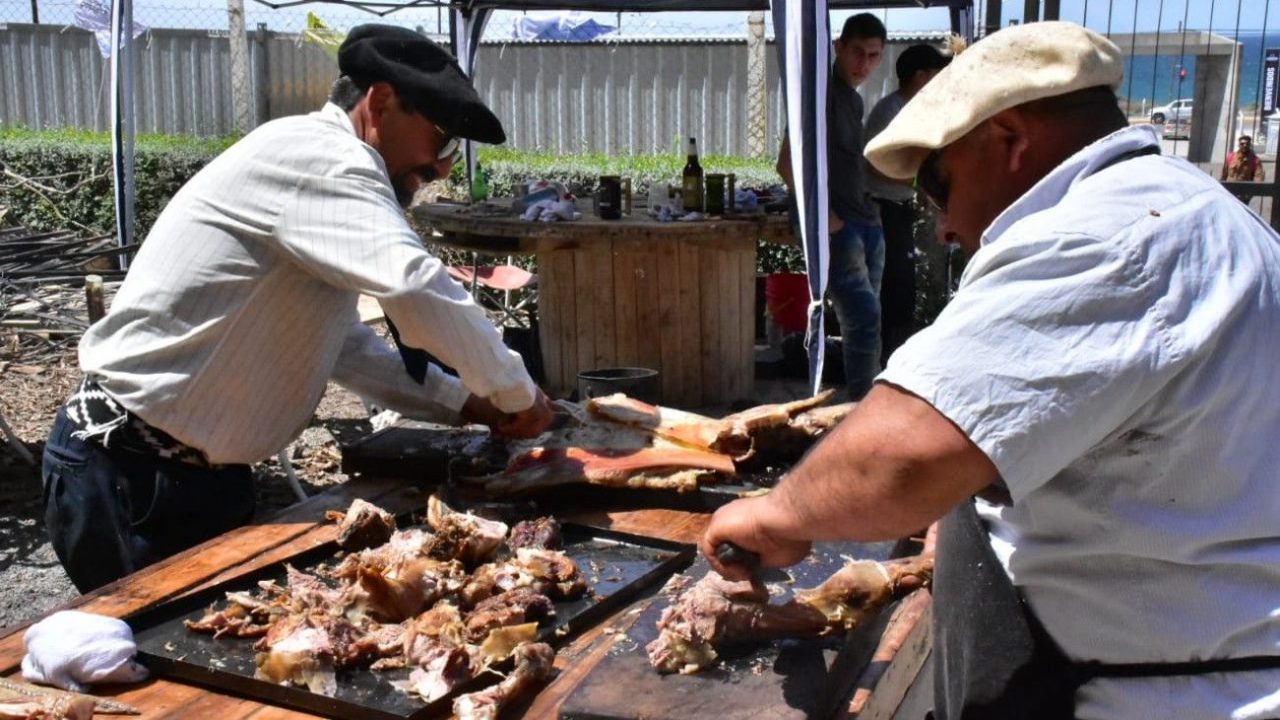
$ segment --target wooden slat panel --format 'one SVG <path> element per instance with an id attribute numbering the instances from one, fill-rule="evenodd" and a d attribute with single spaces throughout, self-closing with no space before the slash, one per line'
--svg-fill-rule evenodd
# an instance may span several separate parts
<path id="1" fill-rule="evenodd" d="M 610 241 L 602 243 L 590 253 L 593 271 L 590 282 L 591 294 L 587 297 L 592 297 L 596 308 L 595 321 L 594 361 L 589 369 L 597 369 L 618 366 L 616 341 L 617 337 L 616 315 L 611 309 L 615 301 L 614 263 L 613 258 L 615 244 Z"/>
<path id="2" fill-rule="evenodd" d="M 678 303 L 678 332 L 680 348 L 677 370 L 680 375 L 684 395 L 676 400 L 675 407 L 696 408 L 704 405 L 703 380 L 701 370 L 702 347 L 701 308 L 702 289 L 700 281 L 699 249 L 694 243 L 678 243 L 679 262 Z"/>
<path id="3" fill-rule="evenodd" d="M 612 259 L 613 267 L 615 335 L 615 347 L 614 362 L 617 367 L 632 367 L 639 366 L 639 347 L 640 337 L 637 325 L 637 291 L 642 282 L 637 279 L 637 272 L 640 265 L 640 247 L 635 241 L 615 241 Z"/>
<path id="4" fill-rule="evenodd" d="M 717 405 L 725 402 L 724 377 L 726 370 L 722 362 L 723 342 L 720 331 L 725 295 L 722 288 L 724 251 L 700 247 L 699 252 L 702 301 L 700 305 L 702 346 L 699 357 L 702 383 L 702 401 L 704 405 Z"/>
<path id="5" fill-rule="evenodd" d="M 659 368 L 663 404 L 684 406 L 684 400 L 689 392 L 680 369 L 682 355 L 680 323 L 683 310 L 679 291 L 680 269 L 680 255 L 677 241 L 664 239 L 655 242 L 657 273 L 657 309 L 658 317 L 653 336 L 658 347 L 659 361 L 654 367 Z"/>
<path id="6" fill-rule="evenodd" d="M 636 320 L 639 338 L 637 359 L 640 366 L 661 370 L 662 366 L 661 337 L 665 334 L 663 330 L 674 326 L 661 324 L 660 313 L 660 271 L 657 253 L 651 242 L 644 251 L 638 254 L 637 275 L 637 291 L 636 295 L 637 315 Z"/>

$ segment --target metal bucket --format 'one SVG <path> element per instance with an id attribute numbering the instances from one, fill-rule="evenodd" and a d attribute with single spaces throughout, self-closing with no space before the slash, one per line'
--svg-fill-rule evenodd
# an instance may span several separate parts
<path id="1" fill-rule="evenodd" d="M 632 398 L 651 403 L 657 403 L 660 399 L 660 389 L 657 370 L 647 368 L 626 367 L 622 368 L 607 368 L 585 371 L 578 374 L 578 395 L 582 400 L 621 392 Z"/>

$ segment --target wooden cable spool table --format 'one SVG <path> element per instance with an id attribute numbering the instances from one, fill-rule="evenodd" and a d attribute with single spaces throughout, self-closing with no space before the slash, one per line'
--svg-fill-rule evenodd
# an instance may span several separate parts
<path id="1" fill-rule="evenodd" d="M 537 257 L 539 334 L 548 390 L 564 396 L 576 389 L 579 372 L 614 367 L 640 367 L 658 369 L 662 404 L 687 408 L 722 405 L 751 396 L 754 389 L 754 340 L 756 249 L 757 241 L 785 242 L 793 235 L 786 215 L 751 215 L 686 222 L 658 222 L 640 208 L 618 220 L 600 220 L 580 204 L 581 220 L 557 222 L 530 222 L 515 216 L 506 204 L 488 203 L 474 206 L 438 203 L 413 207 L 412 218 L 427 241 L 492 255 L 533 254 Z"/>

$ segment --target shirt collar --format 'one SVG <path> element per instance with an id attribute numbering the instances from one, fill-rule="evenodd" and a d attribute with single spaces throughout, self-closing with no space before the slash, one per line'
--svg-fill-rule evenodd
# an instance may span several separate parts
<path id="1" fill-rule="evenodd" d="M 326 102 L 324 106 L 315 114 L 323 121 L 329 122 L 342 128 L 347 132 L 355 136 L 356 134 L 354 126 L 351 121 L 349 114 L 337 105 L 331 102 Z"/>
<path id="2" fill-rule="evenodd" d="M 1047 175 L 999 215 L 984 233 L 981 239 L 982 247 L 994 242 L 1014 224 L 1026 217 L 1056 205 L 1073 186 L 1109 164 L 1116 156 L 1137 151 L 1149 146 L 1160 146 L 1152 125 L 1137 125 L 1117 131 L 1094 142 L 1074 154 Z"/>

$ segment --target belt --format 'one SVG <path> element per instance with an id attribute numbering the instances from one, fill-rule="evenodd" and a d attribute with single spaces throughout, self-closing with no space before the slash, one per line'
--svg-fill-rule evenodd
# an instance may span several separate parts
<path id="1" fill-rule="evenodd" d="M 162 430 L 151 425 L 125 408 L 105 391 L 94 376 L 86 375 L 62 407 L 67 418 L 76 429 L 72 437 L 97 444 L 106 449 L 117 449 L 179 462 L 203 468 L 218 469 L 224 465 L 210 463 L 203 452 L 181 442 Z"/>

